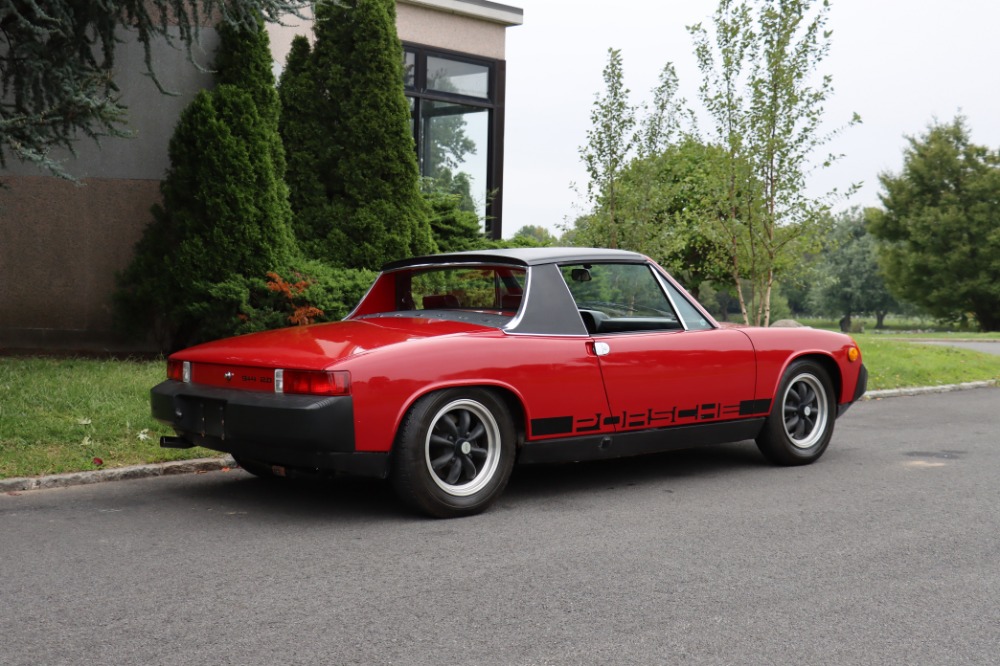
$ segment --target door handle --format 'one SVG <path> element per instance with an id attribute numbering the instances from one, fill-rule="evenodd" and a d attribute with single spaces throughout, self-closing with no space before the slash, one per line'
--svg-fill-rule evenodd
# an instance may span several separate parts
<path id="1" fill-rule="evenodd" d="M 594 342 L 594 352 L 597 357 L 604 356 L 609 354 L 611 350 L 610 345 L 604 342 Z"/>

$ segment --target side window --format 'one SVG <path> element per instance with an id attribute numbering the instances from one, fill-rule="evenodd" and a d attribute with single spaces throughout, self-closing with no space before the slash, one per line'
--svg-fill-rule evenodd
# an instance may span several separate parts
<path id="1" fill-rule="evenodd" d="M 667 280 L 661 277 L 660 280 L 680 314 L 684 322 L 689 330 L 704 330 L 713 328 L 713 326 L 695 306 L 677 289 Z"/>
<path id="2" fill-rule="evenodd" d="M 577 264 L 561 266 L 563 276 L 575 301 L 588 332 L 595 334 L 621 333 L 681 329 L 681 324 L 650 267 L 644 264 Z"/>

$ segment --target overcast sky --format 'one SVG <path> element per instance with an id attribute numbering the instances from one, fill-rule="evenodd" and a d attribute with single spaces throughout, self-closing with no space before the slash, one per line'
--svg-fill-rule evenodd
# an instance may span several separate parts
<path id="1" fill-rule="evenodd" d="M 524 8 L 524 24 L 507 30 L 507 74 L 504 219 L 504 234 L 508 237 L 524 225 L 542 225 L 554 231 L 583 212 L 587 176 L 577 149 L 585 143 L 594 96 L 603 90 L 602 74 L 609 47 L 622 49 L 626 82 L 635 103 L 648 100 L 664 63 L 674 62 L 680 78 L 681 94 L 695 105 L 700 77 L 692 52 L 692 40 L 685 27 L 701 21 L 709 27 L 716 0 L 509 0 L 504 3 Z M 974 142 L 1000 149 L 1000 3 L 990 0 L 833 0 L 829 26 L 833 31 L 831 52 L 819 71 L 833 75 L 834 94 L 827 104 L 826 118 L 830 128 L 845 124 L 856 111 L 864 120 L 828 145 L 829 151 L 846 155 L 838 164 L 811 177 L 810 188 L 815 195 L 860 181 L 864 188 L 844 205 L 878 205 L 878 173 L 901 170 L 905 135 L 920 135 L 934 118 L 948 122 L 960 113 L 966 116 Z M 577 182 L 581 195 L 570 188 Z"/>

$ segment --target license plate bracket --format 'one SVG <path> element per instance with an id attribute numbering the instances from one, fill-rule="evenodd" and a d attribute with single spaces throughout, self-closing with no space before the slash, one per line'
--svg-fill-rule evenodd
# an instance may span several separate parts
<path id="1" fill-rule="evenodd" d="M 200 398 L 196 399 L 186 397 L 183 401 L 182 412 L 185 416 L 184 421 L 185 429 L 189 429 L 199 433 L 202 437 L 213 437 L 225 440 L 225 422 L 226 402 L 222 400 Z"/>

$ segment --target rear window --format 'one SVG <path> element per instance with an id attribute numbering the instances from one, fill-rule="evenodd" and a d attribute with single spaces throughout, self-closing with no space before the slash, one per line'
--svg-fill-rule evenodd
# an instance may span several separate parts
<path id="1" fill-rule="evenodd" d="M 396 273 L 397 311 L 461 310 L 513 315 L 519 310 L 523 297 L 526 273 L 524 269 L 504 266 L 443 266 Z"/>

